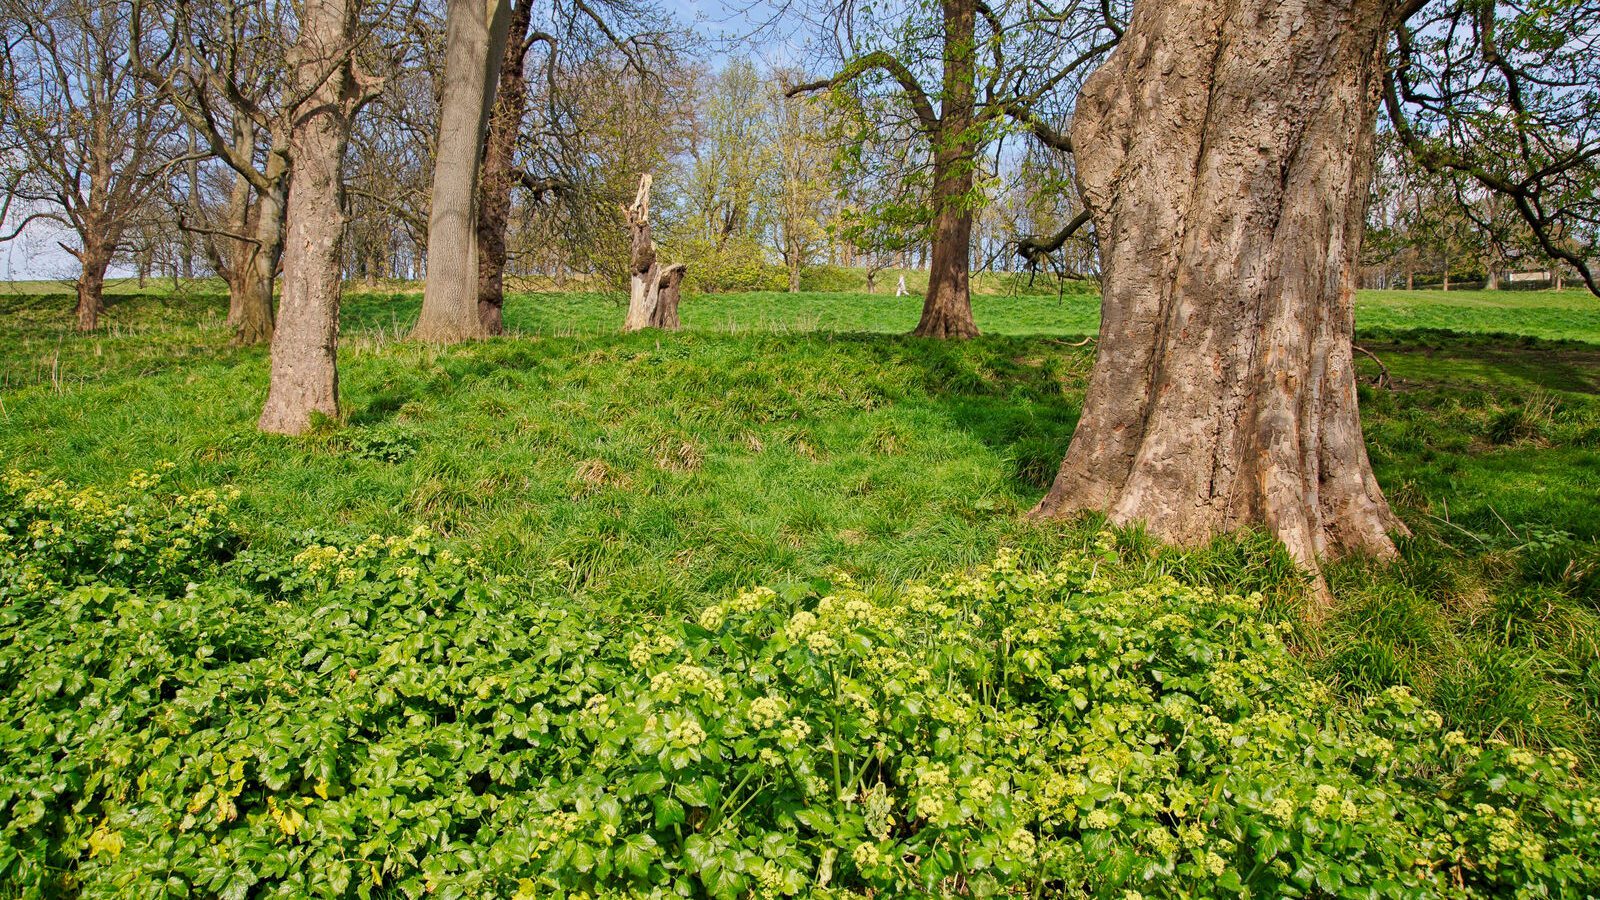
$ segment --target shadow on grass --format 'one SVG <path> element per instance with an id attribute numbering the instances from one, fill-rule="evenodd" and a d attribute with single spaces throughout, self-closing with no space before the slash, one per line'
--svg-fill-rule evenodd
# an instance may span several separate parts
<path id="1" fill-rule="evenodd" d="M 921 369 L 928 402 L 950 420 L 1010 463 L 1012 479 L 1026 492 L 1044 492 L 1053 478 L 1081 413 L 1081 396 L 1093 358 L 1092 348 L 1075 348 L 1049 337 L 986 336 L 964 343 L 898 337 L 883 341 L 886 353 L 896 364 Z"/>
<path id="2" fill-rule="evenodd" d="M 1475 334 L 1436 329 L 1394 330 L 1384 329 L 1358 335 L 1362 346 L 1384 358 L 1397 357 L 1402 364 L 1390 367 L 1403 388 L 1407 383 L 1433 385 L 1457 382 L 1481 385 L 1486 379 L 1505 385 L 1514 384 L 1575 393 L 1600 394 L 1600 346 L 1578 341 L 1555 341 L 1510 334 Z M 1364 368 L 1371 364 L 1360 360 Z"/>

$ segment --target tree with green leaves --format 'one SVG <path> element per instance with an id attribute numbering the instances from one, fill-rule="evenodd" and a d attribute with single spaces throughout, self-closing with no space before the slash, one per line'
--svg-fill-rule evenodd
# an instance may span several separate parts
<path id="1" fill-rule="evenodd" d="M 923 143 L 927 157 L 910 177 L 926 178 L 929 216 L 930 274 L 922 315 L 914 335 L 963 339 L 979 333 L 971 313 L 969 275 L 973 213 L 982 196 L 979 175 L 982 152 L 1007 131 L 1026 131 L 1051 147 L 1070 150 L 1071 140 L 1051 124 L 1052 107 L 1116 42 L 1121 33 L 1118 4 L 1011 0 L 940 0 L 926 16 L 922 5 L 906 3 L 887 8 L 844 0 L 824 10 L 837 38 L 837 71 L 825 78 L 794 85 L 789 92 L 795 95 L 817 91 L 887 96 L 893 101 L 883 107 Z"/>
<path id="2" fill-rule="evenodd" d="M 1456 183 L 1455 191 L 1467 195 L 1493 194 L 1508 201 L 1522 220 L 1540 255 L 1573 268 L 1589 290 L 1600 295 L 1600 131 L 1600 3 L 1595 0 L 1410 0 L 1401 6 L 1381 84 L 1385 112 L 1393 131 L 1419 165 Z"/>
<path id="3" fill-rule="evenodd" d="M 768 136 L 773 148 L 773 162 L 764 179 L 766 217 L 772 245 L 783 262 L 791 294 L 800 291 L 801 273 L 824 248 L 828 237 L 826 223 L 834 208 L 831 159 L 833 152 L 826 139 L 828 128 L 824 111 L 814 104 L 787 95 L 781 91 L 768 91 Z M 780 84 L 785 81 L 783 73 L 775 73 Z"/>

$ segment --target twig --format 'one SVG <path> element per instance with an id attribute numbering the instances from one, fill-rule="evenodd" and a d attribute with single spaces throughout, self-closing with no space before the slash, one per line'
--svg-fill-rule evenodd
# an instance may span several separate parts
<path id="1" fill-rule="evenodd" d="M 1359 345 L 1352 343 L 1352 349 L 1373 361 L 1378 367 L 1380 371 L 1374 382 L 1375 385 L 1381 388 L 1392 388 L 1392 380 L 1388 369 L 1377 355 Z"/>

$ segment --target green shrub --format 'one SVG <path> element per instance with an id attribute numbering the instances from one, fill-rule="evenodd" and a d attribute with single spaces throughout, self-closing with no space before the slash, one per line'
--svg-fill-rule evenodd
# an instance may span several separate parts
<path id="1" fill-rule="evenodd" d="M 699 238 L 665 242 L 662 254 L 666 262 L 682 261 L 688 264 L 683 283 L 684 294 L 726 293 L 787 290 L 788 276 L 784 266 L 766 261 L 766 249 L 754 238 L 734 236 L 719 243 Z"/>
<path id="2" fill-rule="evenodd" d="M 801 290 L 809 292 L 862 292 L 865 288 L 865 270 L 856 268 L 829 264 L 816 264 L 803 267 L 801 275 Z"/>
<path id="3" fill-rule="evenodd" d="M 18 555 L 38 578 L 67 583 L 86 581 L 147 589 L 176 590 L 214 562 L 230 554 L 235 543 L 227 518 L 227 502 L 238 497 L 237 491 L 201 490 L 191 494 L 173 496 L 156 493 L 170 463 L 155 472 L 134 471 L 125 491 L 115 496 L 93 488 L 74 489 L 62 481 L 46 481 L 36 473 L 11 470 L 0 476 L 0 551 Z"/>
<path id="4" fill-rule="evenodd" d="M 422 532 L 308 546 L 290 561 L 242 554 L 227 565 L 155 554 L 141 576 L 158 585 L 199 572 L 200 580 L 176 594 L 99 582 L 99 557 L 15 539 L 21 497 L 36 521 L 72 522 L 71 496 L 5 493 L 4 604 L 0 635 L 0 882 L 27 896 L 885 896 L 1022 894 L 1061 896 L 1585 896 L 1600 883 L 1600 799 L 1566 752 L 1472 745 L 1398 687 L 1351 709 L 1303 672 L 1255 597 L 1230 596 L 1165 577 L 1138 584 L 1108 541 L 1046 569 L 1021 567 L 1010 554 L 972 573 L 891 591 L 865 591 L 847 580 L 744 591 L 682 623 L 609 624 L 560 597 L 558 572 L 516 581 L 492 577 Z M 187 521 L 183 498 L 129 504 L 157 544 L 173 545 L 162 523 Z M 15 578 L 51 565 L 59 578 Z"/>

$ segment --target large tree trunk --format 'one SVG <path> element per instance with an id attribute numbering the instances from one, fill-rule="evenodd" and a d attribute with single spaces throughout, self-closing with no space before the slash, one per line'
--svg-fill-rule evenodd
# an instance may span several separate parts
<path id="1" fill-rule="evenodd" d="M 531 0 L 519 0 L 512 12 L 493 108 L 484 145 L 476 226 L 478 249 L 477 309 L 483 332 L 492 335 L 503 334 L 504 274 L 507 259 L 506 238 L 513 189 L 516 184 L 514 158 L 527 103 L 524 63 L 530 44 Z"/>
<path id="2" fill-rule="evenodd" d="M 971 196 L 978 138 L 974 128 L 975 28 L 975 0 L 943 0 L 944 40 L 942 107 L 938 130 L 931 136 L 934 144 L 934 177 L 933 200 L 935 215 L 928 286 L 921 318 L 913 335 L 940 338 L 970 338 L 979 334 L 971 312 L 969 276 L 972 221 Z"/>
<path id="3" fill-rule="evenodd" d="M 421 313 L 411 337 L 427 341 L 449 343 L 484 336 L 478 310 L 479 253 L 476 211 L 483 140 L 494 98 L 494 89 L 503 57 L 510 16 L 506 1 L 450 0 L 447 13 L 445 78 L 441 98 L 441 113 L 428 232 L 428 270 Z"/>
<path id="4" fill-rule="evenodd" d="M 99 315 L 104 309 L 104 289 L 105 275 L 110 263 L 110 252 L 100 242 L 88 241 L 80 252 L 81 272 L 76 284 L 76 318 L 78 331 L 91 332 L 97 328 Z"/>
<path id="5" fill-rule="evenodd" d="M 1102 509 L 1116 523 L 1143 521 L 1156 536 L 1192 546 L 1234 529 L 1258 526 L 1274 532 L 1297 561 L 1315 570 L 1318 561 L 1349 553 L 1394 554 L 1389 532 L 1403 530 L 1373 478 L 1359 423 L 1352 356 L 1353 296 L 1374 147 L 1374 123 L 1388 10 L 1384 0 L 1141 0 L 1118 48 L 1086 84 L 1071 127 L 1080 186 L 1099 235 L 1105 281 L 1099 347 L 1083 414 L 1056 480 L 1034 513 L 1047 516 Z"/>
<path id="6" fill-rule="evenodd" d="M 290 138 L 290 156 L 295 162 L 288 189 L 284 249 L 284 280 L 279 322 L 272 341 L 270 392 L 257 426 L 264 431 L 297 435 L 310 427 L 314 414 L 338 417 L 338 380 L 336 362 L 342 270 L 340 244 L 344 229 L 342 161 L 349 136 L 354 103 L 350 71 L 339 59 L 346 53 L 352 24 L 349 0 L 306 0 L 299 38 L 294 49 L 294 90 L 309 96 L 296 119 Z"/>

